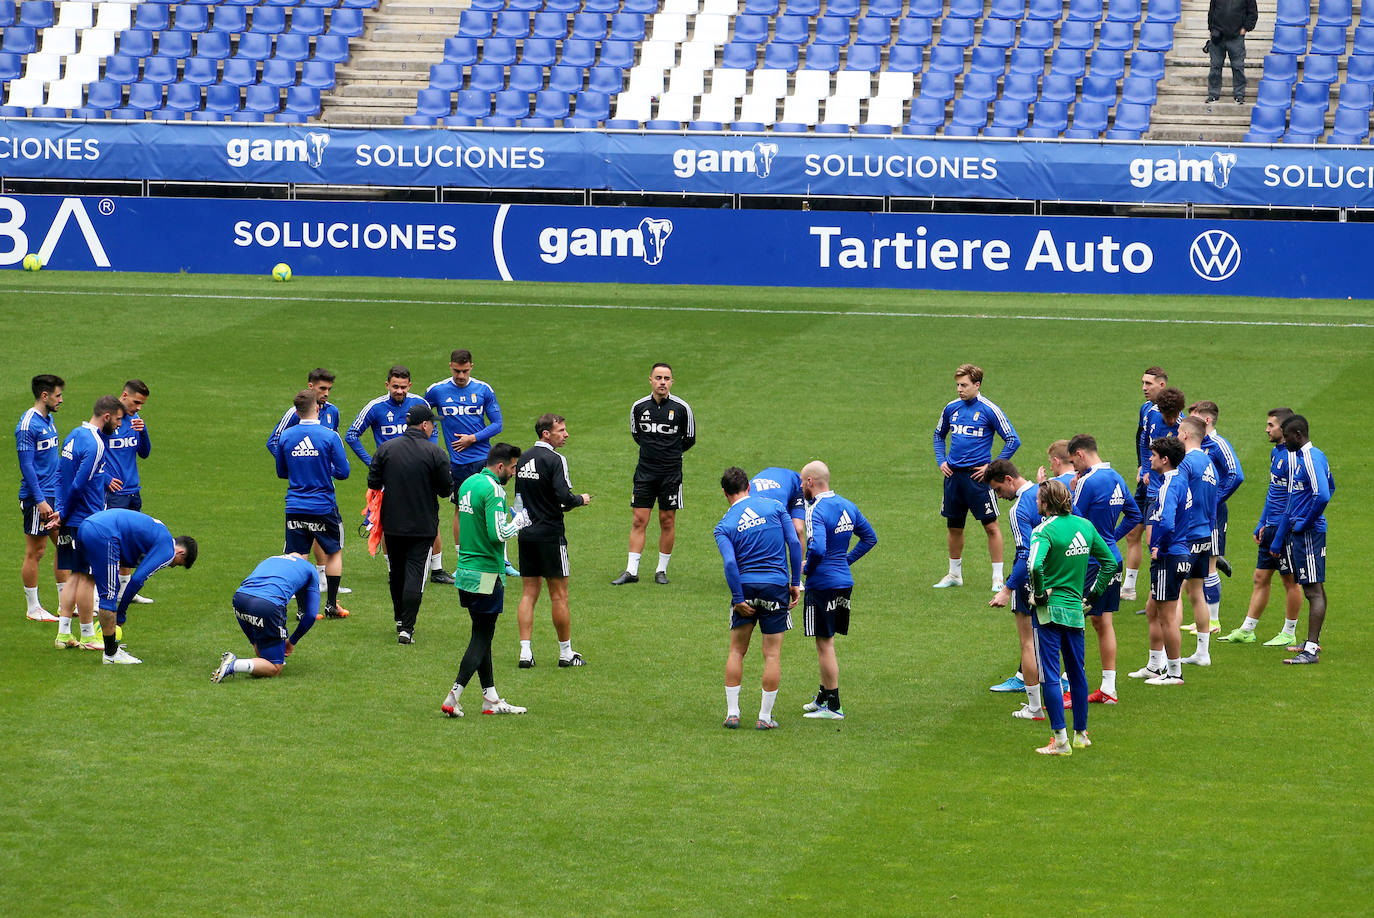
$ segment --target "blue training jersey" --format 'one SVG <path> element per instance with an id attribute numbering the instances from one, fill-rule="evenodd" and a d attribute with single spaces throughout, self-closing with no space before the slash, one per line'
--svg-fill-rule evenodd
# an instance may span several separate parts
<path id="1" fill-rule="evenodd" d="M 289 480 L 285 501 L 285 512 L 314 515 L 329 515 L 337 512 L 334 481 L 348 479 L 350 467 L 342 440 L 336 432 L 325 427 L 317 421 L 308 420 L 287 429 L 281 438 L 276 456 L 278 477 Z"/>
<path id="2" fill-rule="evenodd" d="M 1189 497 L 1186 481 L 1176 469 L 1163 474 L 1156 497 L 1156 505 L 1150 519 L 1150 549 L 1157 550 L 1158 560 L 1169 556 L 1190 556 L 1189 548 L 1187 508 Z"/>
<path id="3" fill-rule="evenodd" d="M 370 465 L 371 459 L 361 440 L 362 433 L 370 430 L 376 446 L 402 435 L 408 426 L 406 420 L 409 409 L 414 406 L 429 406 L 424 398 L 408 393 L 399 405 L 393 401 L 388 393 L 369 402 L 359 413 L 344 435 L 345 442 L 364 463 Z M 437 425 L 435 431 L 430 438 L 431 442 L 438 442 Z"/>
<path id="4" fill-rule="evenodd" d="M 777 501 L 782 504 L 792 518 L 804 520 L 807 516 L 806 503 L 803 495 L 800 475 L 795 471 L 778 467 L 768 467 L 759 472 L 750 482 L 750 493 L 757 496 L 766 497 Z"/>
<path id="5" fill-rule="evenodd" d="M 308 619 L 318 614 L 320 596 L 318 582 L 318 571 L 309 559 L 280 555 L 263 560 L 242 583 L 238 591 L 267 600 L 284 609 L 294 595 L 303 618 Z"/>
<path id="6" fill-rule="evenodd" d="M 1150 453 L 1149 444 L 1156 439 L 1169 436 L 1178 437 L 1178 424 L 1176 419 L 1173 425 L 1166 424 L 1162 414 L 1157 408 L 1152 405 L 1146 415 L 1145 439 L 1145 460 L 1143 469 L 1150 470 Z M 1149 476 L 1147 480 L 1147 496 L 1151 499 L 1155 499 L 1161 480 L 1160 472 L 1149 471 Z M 1181 414 L 1179 419 L 1185 416 Z"/>
<path id="7" fill-rule="evenodd" d="M 1187 514 L 1187 531 L 1189 541 L 1196 543 L 1210 540 L 1216 525 L 1217 514 L 1218 474 L 1216 468 L 1203 450 L 1199 448 L 1186 453 L 1178 468 L 1179 476 L 1185 479 L 1189 497 L 1186 502 Z"/>
<path id="8" fill-rule="evenodd" d="M 106 437 L 88 421 L 69 433 L 63 444 L 59 462 L 59 480 L 54 507 L 60 518 L 62 527 L 77 527 L 91 515 L 104 509 L 109 475 L 106 464 Z"/>
<path id="9" fill-rule="evenodd" d="M 109 440 L 107 461 L 111 477 L 121 481 L 121 487 L 115 494 L 134 494 L 140 491 L 138 460 L 148 458 L 151 451 L 151 441 L 146 426 L 141 432 L 133 428 L 132 421 L 137 415 L 125 414 L 119 427 Z"/>
<path id="10" fill-rule="evenodd" d="M 1073 506 L 1075 514 L 1091 522 L 1107 544 L 1118 562 L 1122 559 L 1116 543 L 1141 522 L 1142 514 L 1132 495 L 1132 490 L 1123 477 L 1106 462 L 1093 466 L 1084 473 L 1074 494 Z"/>
<path id="11" fill-rule="evenodd" d="M 444 443 L 453 464 L 468 464 L 485 461 L 490 451 L 490 440 L 504 428 L 500 408 L 492 387 L 480 379 L 470 378 L 466 386 L 459 387 L 451 378 L 434 383 L 426 390 L 425 399 L 435 410 L 439 417 L 444 436 Z M 453 442 L 461 435 L 473 435 L 476 439 L 476 444 L 461 450 L 454 450 Z"/>
<path id="12" fill-rule="evenodd" d="M 293 405 L 286 411 L 266 442 L 266 446 L 270 454 L 276 455 L 281 436 L 289 429 L 302 422 Z M 318 418 L 319 424 L 337 432 L 340 422 L 340 415 L 337 407 L 330 403 L 326 403 L 320 407 Z"/>
<path id="13" fill-rule="evenodd" d="M 733 504 L 712 531 L 723 560 L 725 575 L 733 603 L 743 602 L 742 583 L 751 583 L 800 586 L 802 562 L 801 546 L 795 529 L 787 512 L 780 503 L 769 498 L 746 496 Z"/>
<path id="14" fill-rule="evenodd" d="M 850 567 L 877 544 L 877 537 L 872 527 L 853 502 L 829 490 L 818 495 L 806 513 L 807 542 L 804 569 L 808 589 L 839 589 L 854 586 Z M 851 538 L 857 536 L 860 544 L 850 548 Z"/>
<path id="15" fill-rule="evenodd" d="M 117 543 L 119 551 L 118 566 L 134 568 L 118 601 L 100 596 L 100 604 L 103 609 L 123 612 L 151 575 L 172 562 L 176 548 L 173 536 L 161 521 L 140 512 L 124 509 L 107 509 L 91 515 L 80 528 L 78 538 L 91 563 L 116 562 L 114 558 L 100 551 L 99 546 L 113 547 Z"/>
<path id="16" fill-rule="evenodd" d="M 58 483 L 60 437 L 54 419 L 49 415 L 45 416 L 35 408 L 30 408 L 21 417 L 15 429 L 16 448 L 21 477 L 19 496 L 20 500 L 47 501 L 51 504 L 55 500 Z"/>
<path id="17" fill-rule="evenodd" d="M 997 458 L 1008 459 L 1019 449 L 1020 441 L 1011 423 L 997 406 L 979 394 L 971 401 L 956 399 L 946 405 L 934 430 L 933 443 L 937 466 L 946 462 L 955 467 L 973 467 L 987 464 L 992 460 L 993 434 L 1000 435 L 1005 444 Z M 946 451 L 946 436 L 950 440 Z"/>
<path id="18" fill-rule="evenodd" d="M 1325 454 L 1309 441 L 1296 452 L 1289 452 L 1289 485 L 1287 506 L 1275 529 L 1271 550 L 1279 551 L 1288 535 L 1312 531 L 1325 533 L 1327 526 L 1324 511 L 1334 494 L 1335 486 Z"/>
<path id="19" fill-rule="evenodd" d="M 1034 530 L 1043 520 L 1038 508 L 1038 492 L 1040 485 L 1035 482 L 1027 481 L 1017 492 L 1010 514 L 1012 531 L 1015 548 L 1015 555 L 1012 571 L 1005 581 L 1005 585 L 1013 590 L 1026 586 L 1029 582 L 1029 569 L 1028 564 L 1030 541 Z"/>
<path id="20" fill-rule="evenodd" d="M 1240 463 L 1230 443 L 1214 431 L 1204 437 L 1201 446 L 1217 470 L 1218 476 L 1218 486 L 1217 501 L 1218 505 L 1225 503 L 1244 481 L 1244 474 Z"/>
<path id="21" fill-rule="evenodd" d="M 1288 499 L 1290 455 L 1285 445 L 1279 444 L 1272 448 L 1269 467 L 1269 482 L 1259 520 L 1253 532 L 1253 536 L 1260 537 L 1264 528 L 1276 526 L 1286 510 Z"/>
<path id="22" fill-rule="evenodd" d="M 1138 413 L 1138 425 L 1136 435 L 1136 449 L 1138 465 L 1136 482 L 1148 478 L 1150 472 L 1150 459 L 1151 455 L 1148 420 L 1149 411 L 1154 407 L 1152 401 L 1146 400 L 1140 407 Z"/>

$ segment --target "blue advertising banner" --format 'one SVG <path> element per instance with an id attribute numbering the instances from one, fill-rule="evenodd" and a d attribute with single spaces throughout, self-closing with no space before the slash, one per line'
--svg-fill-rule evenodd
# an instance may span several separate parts
<path id="1" fill-rule="evenodd" d="M 549 281 L 905 288 L 1036 292 L 1218 294 L 1284 297 L 1374 297 L 1365 254 L 1374 247 L 1374 224 L 968 215 L 915 215 L 748 210 L 141 198 L 0 196 L 0 265 L 17 266 L 30 251 L 55 269 L 266 274 L 276 262 L 286 262 L 300 275 L 352 275 Z"/>
<path id="2" fill-rule="evenodd" d="M 564 131 L 471 131 L 431 129 L 348 129 L 317 125 L 295 126 L 145 122 L 118 124 L 0 119 L 0 173 L 3 177 L 251 183 L 586 189 L 657 192 L 929 197 L 1137 203 L 1192 203 L 1235 206 L 1374 207 L 1374 167 L 1367 149 L 1320 148 L 917 139 L 912 137 L 604 133 Z"/>

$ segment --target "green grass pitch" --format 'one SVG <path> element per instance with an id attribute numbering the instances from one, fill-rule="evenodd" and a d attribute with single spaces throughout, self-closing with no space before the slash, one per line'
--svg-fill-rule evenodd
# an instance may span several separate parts
<path id="1" fill-rule="evenodd" d="M 18 571 L 22 542 L 15 508 L 0 540 L 10 567 L 0 621 L 0 914 L 507 915 L 1240 915 L 1368 913 L 1374 859 L 1367 592 L 1369 380 L 1374 361 L 1370 303 L 451 283 L 43 273 L 0 281 L 0 384 L 8 425 L 29 405 L 29 376 L 55 371 L 69 382 L 58 424 L 64 435 L 130 375 L 147 380 L 153 455 L 143 466 L 145 509 L 202 542 L 196 569 L 162 571 L 144 590 L 157 604 L 132 609 L 127 639 L 142 667 L 101 667 L 98 654 L 52 649 L 52 627 L 24 620 Z M 1010 614 L 989 608 L 984 539 L 971 529 L 964 589 L 932 591 L 946 556 L 930 432 L 964 360 L 986 368 L 985 394 L 1008 413 L 1025 443 L 1015 460 L 1033 473 L 1051 439 L 1088 431 L 1128 475 L 1141 369 L 1159 362 L 1189 397 L 1215 399 L 1249 479 L 1231 503 L 1233 579 L 1224 582 L 1223 627 L 1239 625 L 1250 590 L 1253 527 L 1266 481 L 1265 411 L 1284 404 L 1306 414 L 1334 469 L 1325 650 L 1320 667 L 1281 667 L 1282 650 L 1220 645 L 1181 690 L 1149 690 L 1123 675 L 1145 661 L 1145 624 L 1132 603 L 1118 618 L 1122 704 L 1090 712 L 1094 747 L 1061 761 L 1033 755 L 1048 730 L 1009 718 L 1017 698 L 988 693 L 1015 658 Z M 590 665 L 560 671 L 545 598 L 536 614 L 536 669 L 518 671 L 513 601 L 497 630 L 496 683 L 528 716 L 447 720 L 438 711 L 466 641 L 467 621 L 450 588 L 431 588 L 413 647 L 395 645 L 382 563 L 355 537 L 345 552 L 351 620 L 320 622 L 278 680 L 208 683 L 221 651 L 247 649 L 228 607 L 233 590 L 257 561 L 282 547 L 282 491 L 263 441 L 312 366 L 332 368 L 344 423 L 382 389 L 389 364 L 409 364 L 418 388 L 443 377 L 453 347 L 468 347 L 502 402 L 508 440 L 527 447 L 539 412 L 567 415 L 572 482 L 595 502 L 569 516 L 574 642 Z M 846 722 L 803 721 L 799 708 L 816 686 L 815 652 L 798 628 L 785 639 L 776 732 L 722 731 L 727 598 L 710 529 L 726 507 L 716 483 L 724 466 L 800 465 L 816 457 L 829 462 L 837 490 L 856 501 L 878 529 L 879 547 L 858 565 L 853 634 L 839 642 Z M 655 360 L 668 360 L 697 417 L 700 444 L 689 454 L 671 585 L 609 586 L 624 565 L 633 449 L 625 419 Z M 365 470 L 357 462 L 339 500 L 351 529 L 361 506 Z M 746 723 L 757 713 L 759 657 L 748 658 L 742 702 Z M 18 487 L 14 452 L 0 449 L 0 481 Z M 1283 616 L 1276 600 L 1259 629 L 1268 638 Z M 46 559 L 41 596 L 56 603 Z M 1089 635 L 1090 681 L 1100 669 Z"/>

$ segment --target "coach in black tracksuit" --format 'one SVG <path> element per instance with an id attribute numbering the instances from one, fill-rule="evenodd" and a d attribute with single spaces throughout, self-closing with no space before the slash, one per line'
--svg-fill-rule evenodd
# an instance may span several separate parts
<path id="1" fill-rule="evenodd" d="M 1245 35 L 1256 27 L 1258 16 L 1256 0 L 1210 0 L 1208 14 L 1210 69 L 1209 73 L 1207 102 L 1218 101 L 1221 89 L 1223 64 L 1229 55 L 1233 80 L 1233 97 L 1236 103 L 1244 102 L 1246 93 L 1245 56 Z"/>
<path id="2" fill-rule="evenodd" d="M 432 546 L 438 531 L 438 500 L 452 494 L 453 484 L 447 452 L 430 440 L 435 423 L 432 411 L 425 405 L 413 405 L 407 413 L 407 428 L 403 435 L 381 444 L 374 455 L 368 474 L 368 488 L 383 490 L 381 521 L 389 564 L 389 582 L 399 643 L 412 644 L 417 617 L 423 594 Z"/>
<path id="3" fill-rule="evenodd" d="M 569 439 L 565 418 L 555 414 L 543 414 L 534 424 L 538 442 L 521 455 L 515 479 L 517 502 L 529 515 L 531 524 L 520 531 L 518 543 L 522 590 L 518 611 L 518 621 L 521 644 L 519 668 L 531 668 L 534 664 L 531 646 L 534 608 L 543 583 L 547 582 L 552 610 L 552 617 L 559 643 L 559 667 L 585 665 L 581 655 L 572 650 L 568 587 L 570 573 L 563 517 L 566 511 L 590 503 L 591 495 L 573 493 L 566 458 L 556 450 Z"/>

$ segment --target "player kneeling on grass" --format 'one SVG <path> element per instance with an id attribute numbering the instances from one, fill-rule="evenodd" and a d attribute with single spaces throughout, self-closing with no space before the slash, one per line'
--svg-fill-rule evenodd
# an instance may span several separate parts
<path id="1" fill-rule="evenodd" d="M 180 566 L 190 569 L 197 558 L 198 548 L 196 541 L 188 536 L 172 537 L 167 527 L 157 520 L 140 512 L 124 509 L 111 509 L 98 512 L 86 518 L 77 531 L 73 542 L 91 573 L 72 572 L 79 582 L 88 578 L 94 584 L 104 645 L 103 663 L 120 664 L 137 664 L 142 661 L 120 646 L 116 631 L 116 622 L 150 576 L 163 567 Z M 120 568 L 135 566 L 127 581 L 128 588 L 121 591 Z"/>
<path id="2" fill-rule="evenodd" d="M 490 449 L 483 470 L 465 479 L 459 488 L 456 512 L 461 522 L 455 527 L 460 536 L 458 562 L 455 579 L 461 603 L 468 611 L 472 621 L 471 638 L 460 664 L 456 680 L 441 707 L 442 713 L 450 717 L 463 717 L 460 695 L 474 673 L 478 674 L 483 690 L 483 714 L 525 714 L 526 708 L 506 703 L 495 689 L 491 647 L 497 621 L 503 609 L 505 569 L 504 543 L 530 524 L 529 514 L 523 510 L 510 517 L 507 508 L 504 486 L 517 471 L 521 454 L 519 448 L 506 443 L 498 443 Z"/>
<path id="3" fill-rule="evenodd" d="M 241 659 L 229 652 L 222 653 L 221 664 L 212 672 L 211 681 L 216 684 L 238 673 L 245 673 L 257 677 L 272 677 L 281 674 L 285 659 L 314 624 L 319 613 L 320 597 L 317 568 L 303 553 L 290 553 L 265 559 L 243 582 L 233 597 L 233 608 L 241 628 L 254 648 L 255 658 Z M 288 603 L 294 595 L 299 611 L 299 625 L 288 639 L 286 627 Z"/>
<path id="4" fill-rule="evenodd" d="M 780 652 L 784 634 L 791 628 L 790 609 L 799 602 L 803 551 L 787 510 L 775 500 L 750 495 L 749 477 L 738 467 L 729 467 L 721 477 L 721 487 L 730 508 L 713 531 L 724 565 L 724 574 L 731 594 L 730 643 L 725 672 L 727 715 L 723 726 L 734 730 L 739 724 L 739 696 L 744 660 L 756 622 L 762 633 L 764 665 L 762 677 L 762 699 L 756 729 L 763 730 L 778 727 L 771 715 L 780 683 Z"/>
<path id="5" fill-rule="evenodd" d="M 1061 653 L 1072 693 L 1080 699 L 1088 697 L 1084 656 L 1085 598 L 1082 593 L 1090 558 L 1098 563 L 1098 574 L 1085 599 L 1089 605 L 1097 601 L 1112 580 L 1120 564 L 1091 522 L 1072 515 L 1072 498 L 1064 484 L 1053 480 L 1041 484 L 1036 502 L 1044 520 L 1032 533 L 1028 564 L 1034 604 L 1032 621 L 1036 631 L 1038 660 L 1041 670 L 1053 672 L 1059 668 Z M 1067 736 L 1062 694 L 1059 682 L 1051 680 L 1045 684 L 1045 705 L 1054 733 L 1050 742 L 1036 751 L 1048 755 L 1071 755 L 1073 747 L 1083 748 L 1091 744 L 1087 734 L 1088 704 L 1073 705 L 1074 733 L 1072 747 Z"/>

